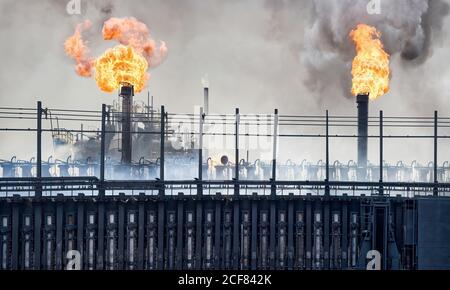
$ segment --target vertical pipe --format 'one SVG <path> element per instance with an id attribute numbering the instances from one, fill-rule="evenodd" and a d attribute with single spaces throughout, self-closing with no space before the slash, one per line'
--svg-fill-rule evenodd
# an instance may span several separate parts
<path id="1" fill-rule="evenodd" d="M 138 260 L 137 269 L 140 270 L 144 270 L 145 250 L 145 204 L 143 200 L 142 199 L 139 203 L 138 210 Z"/>
<path id="2" fill-rule="evenodd" d="M 327 109 L 326 111 L 326 176 L 325 180 L 326 184 L 325 189 L 325 195 L 328 196 L 330 195 L 329 184 L 328 185 L 329 179 L 329 167 L 330 163 L 329 156 L 329 113 Z"/>
<path id="3" fill-rule="evenodd" d="M 104 202 L 100 201 L 98 205 L 98 224 L 97 231 L 98 229 L 97 238 L 97 250 L 98 248 L 97 255 L 97 270 L 104 270 L 104 236 L 105 230 L 104 232 L 105 218 L 105 206 Z"/>
<path id="4" fill-rule="evenodd" d="M 307 201 L 306 204 L 306 215 L 305 219 L 306 225 L 306 268 L 307 269 L 309 270 L 312 269 L 312 227 L 314 223 L 312 214 L 311 201 Z"/>
<path id="5" fill-rule="evenodd" d="M 202 225 L 203 209 L 202 204 L 201 202 L 197 202 L 196 207 L 196 231 L 195 244 L 196 242 L 195 249 L 195 269 L 197 270 L 201 270 L 202 268 L 202 241 L 203 243 L 202 236 L 202 232 L 203 228 Z"/>
<path id="6" fill-rule="evenodd" d="M 132 86 L 125 86 L 125 85 L 121 87 L 120 95 L 122 98 L 122 163 L 130 164 L 132 160 L 132 116 L 133 96 L 134 94 Z"/>
<path id="7" fill-rule="evenodd" d="M 41 232 L 42 224 L 42 207 L 40 203 L 34 205 L 34 248 L 33 246 L 34 254 L 34 260 L 33 262 L 35 271 L 36 270 L 40 270 L 41 268 L 41 236 L 42 230 Z"/>
<path id="8" fill-rule="evenodd" d="M 152 95 L 151 97 L 151 105 L 150 105 L 151 107 L 150 112 L 151 126 L 155 125 L 153 124 L 154 114 L 154 99 Z"/>
<path id="9" fill-rule="evenodd" d="M 235 184 L 234 191 L 234 195 L 238 196 L 239 194 L 239 129 L 240 117 L 239 108 L 236 108 L 235 113 L 235 167 L 234 178 Z"/>
<path id="10" fill-rule="evenodd" d="M 341 254 L 342 260 L 342 269 L 347 269 L 348 267 L 348 213 L 347 204 L 344 200 L 341 204 L 342 210 L 342 256 Z"/>
<path id="11" fill-rule="evenodd" d="M 220 269 L 221 261 L 220 256 L 221 258 L 221 251 L 224 247 L 221 247 L 222 235 L 221 236 L 222 230 L 222 212 L 221 214 L 222 205 L 220 200 L 216 200 L 215 213 L 215 226 L 214 245 L 215 243 L 214 250 L 214 269 L 216 270 Z"/>
<path id="12" fill-rule="evenodd" d="M 39 184 L 40 180 L 42 176 L 42 102 L 38 100 L 37 105 L 37 148 L 36 169 L 36 176 L 38 179 Z M 41 197 L 42 195 L 42 189 L 40 183 L 36 189 L 35 196 L 37 197 Z"/>
<path id="13" fill-rule="evenodd" d="M 288 240 L 287 261 L 288 270 L 293 270 L 294 264 L 294 252 L 295 254 L 294 247 L 295 249 L 294 242 L 294 200 L 289 200 L 288 203 L 288 225 L 287 232 L 288 236 L 287 240 Z M 293 198 L 293 195 L 290 195 L 291 198 Z"/>
<path id="14" fill-rule="evenodd" d="M 384 246 L 382 261 L 384 270 L 387 270 L 388 254 L 389 249 L 388 248 L 389 234 L 389 230 L 390 224 L 389 226 L 390 220 L 390 207 L 391 206 L 388 205 L 384 206 L 384 214 L 383 233 L 383 248 Z M 398 266 L 394 264 L 390 266 L 393 267 Z"/>
<path id="15" fill-rule="evenodd" d="M 256 200 L 252 200 L 252 210 L 251 215 L 252 213 L 251 222 L 251 270 L 256 270 L 257 268 L 257 241 L 258 225 L 257 220 L 258 222 L 258 205 Z"/>
<path id="16" fill-rule="evenodd" d="M 270 233 L 269 242 L 269 266 L 270 270 L 274 270 L 275 268 L 275 261 L 276 241 L 276 201 L 274 200 L 270 200 L 270 216 L 269 229 Z"/>
<path id="17" fill-rule="evenodd" d="M 233 267 L 232 265 L 233 270 L 239 270 L 240 258 L 239 252 L 240 248 L 240 212 L 239 201 L 235 200 L 233 204 L 233 244 L 232 257 L 233 255 L 232 263 Z"/>
<path id="18" fill-rule="evenodd" d="M 239 179 L 239 129 L 240 117 L 239 108 L 236 108 L 235 115 L 236 115 L 235 126 L 235 180 L 238 181 Z"/>
<path id="19" fill-rule="evenodd" d="M 384 136 L 383 127 L 383 111 L 381 110 L 379 114 L 379 127 L 380 132 L 379 141 L 379 147 L 380 145 L 379 151 L 380 155 L 379 166 L 379 180 L 380 184 L 379 193 L 381 195 L 383 195 L 383 185 L 382 187 L 383 179 L 383 158 L 384 160 L 383 153 L 383 145 L 384 147 L 383 140 Z"/>
<path id="20" fill-rule="evenodd" d="M 150 118 L 150 93 L 148 90 L 147 95 L 147 118 Z"/>
<path id="21" fill-rule="evenodd" d="M 106 137 L 105 130 L 106 124 L 105 126 L 106 120 L 106 105 L 102 104 L 101 133 L 101 139 L 100 166 L 100 186 L 99 195 L 103 197 L 105 193 L 104 189 L 105 173 L 105 143 Z"/>
<path id="22" fill-rule="evenodd" d="M 327 201 L 325 201 L 323 209 L 324 233 L 324 243 L 323 241 L 324 247 L 324 269 L 327 269 L 326 270 L 330 268 L 330 241 L 331 237 L 330 232 L 330 203 Z"/>
<path id="23" fill-rule="evenodd" d="M 42 230 L 41 232 L 42 224 L 42 208 L 40 203 L 34 205 L 34 248 L 33 246 L 34 254 L 34 262 L 33 260 L 34 268 L 35 270 L 39 270 L 41 267 L 41 236 Z"/>
<path id="24" fill-rule="evenodd" d="M 272 178 L 271 195 L 274 196 L 276 195 L 276 188 L 275 184 L 276 180 L 277 157 L 278 134 L 278 124 L 279 120 L 278 109 L 275 109 L 274 112 L 273 134 L 273 145 L 272 168 Z"/>
<path id="25" fill-rule="evenodd" d="M 124 252 L 124 247 L 125 227 L 125 210 L 122 201 L 118 201 L 120 202 L 118 206 L 118 239 L 117 243 L 118 247 L 117 254 L 118 252 L 118 270 L 123 270 L 125 262 L 124 264 L 125 259 Z"/>
<path id="26" fill-rule="evenodd" d="M 433 193 L 436 197 L 438 194 L 438 190 L 436 184 L 437 186 L 438 180 L 438 154 L 438 111 L 435 111 L 434 114 L 434 169 L 433 167 L 434 175 L 434 180 L 435 186 L 433 190 Z"/>
<path id="27" fill-rule="evenodd" d="M 200 108 L 199 123 L 199 142 L 198 147 L 199 145 L 198 152 L 198 177 L 199 183 L 197 189 L 197 194 L 202 196 L 203 192 L 203 187 L 202 183 L 203 175 L 202 177 L 203 169 L 203 127 L 204 115 L 203 108 Z"/>
<path id="28" fill-rule="evenodd" d="M 157 269 L 159 270 L 163 270 L 164 268 L 164 240 L 165 218 L 165 206 L 164 201 L 159 201 L 158 204 L 158 223 L 157 227 L 158 231 L 157 242 Z"/>
<path id="29" fill-rule="evenodd" d="M 64 261 L 63 252 L 63 205 L 61 202 L 57 204 L 56 213 L 56 266 L 56 270 L 62 270 L 63 268 L 63 259 Z"/>
<path id="30" fill-rule="evenodd" d="M 14 270 L 18 270 L 19 268 L 19 225 L 20 227 L 19 220 L 19 207 L 18 203 L 14 203 L 12 207 L 12 213 L 11 234 L 11 245 L 11 269 Z"/>
<path id="31" fill-rule="evenodd" d="M 204 87 L 204 113 L 208 115 L 209 113 L 209 89 L 208 87 Z"/>
<path id="32" fill-rule="evenodd" d="M 97 246 L 97 261 L 96 270 L 104 270 L 104 228 L 105 218 L 104 207 L 105 207 L 104 203 L 101 199 L 105 196 L 104 180 L 105 166 L 105 146 L 106 136 L 105 132 L 106 122 L 106 105 L 102 103 L 102 108 L 101 141 L 101 158 L 100 162 L 101 166 L 100 173 L 100 187 L 99 191 L 100 201 L 98 205 L 98 209 Z"/>
<path id="33" fill-rule="evenodd" d="M 330 111 L 326 110 L 326 181 L 329 181 L 329 112 Z"/>
<path id="34" fill-rule="evenodd" d="M 380 157 L 379 161 L 380 171 L 379 170 L 380 177 L 379 175 L 380 183 L 384 182 L 383 181 L 383 141 L 383 119 L 383 111 L 380 111 L 380 117 L 379 115 L 380 120 L 379 127 L 380 125 L 379 131 L 380 129 L 379 143 L 380 147 L 379 149 Z"/>
<path id="35" fill-rule="evenodd" d="M 358 173 L 359 171 L 358 181 L 365 181 L 366 177 L 367 160 L 368 142 L 368 113 L 369 95 L 357 95 L 358 121 Z"/>
<path id="36" fill-rule="evenodd" d="M 164 166 L 165 160 L 164 162 L 165 156 L 165 128 L 165 117 L 166 115 L 164 106 L 161 106 L 160 119 L 160 170 L 160 181 L 163 182 L 163 188 L 160 190 L 159 195 L 163 196 L 165 194 L 164 187 Z"/>
<path id="37" fill-rule="evenodd" d="M 179 200 L 177 206 L 177 233 L 176 238 L 177 236 L 176 257 L 175 266 L 176 270 L 182 270 L 183 264 L 183 232 L 184 224 L 183 220 L 184 214 L 184 202 L 183 200 Z"/>
<path id="38" fill-rule="evenodd" d="M 83 249 L 84 237 L 84 203 L 79 202 L 77 208 L 77 239 L 76 237 L 77 244 L 76 249 L 79 251 L 81 255 L 80 260 L 81 269 L 83 269 L 84 253 Z"/>
<path id="39" fill-rule="evenodd" d="M 125 129 L 123 129 L 122 142 L 122 161 L 128 164 L 130 164 L 132 160 L 132 122 L 133 106 L 134 86 L 126 84 L 121 87 L 120 95 L 122 98 L 122 125 L 125 125 Z"/>

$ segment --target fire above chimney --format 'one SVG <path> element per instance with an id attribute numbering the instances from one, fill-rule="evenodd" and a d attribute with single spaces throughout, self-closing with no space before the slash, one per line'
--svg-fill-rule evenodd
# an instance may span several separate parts
<path id="1" fill-rule="evenodd" d="M 122 139 L 121 141 L 122 163 L 126 164 L 130 164 L 132 160 L 132 133 L 131 135 L 132 127 L 131 125 L 132 123 L 131 119 L 132 115 L 132 107 L 133 103 L 134 89 L 133 85 L 126 83 L 122 83 L 120 89 L 119 95 L 122 99 L 122 120 L 121 118 L 122 126 Z"/>

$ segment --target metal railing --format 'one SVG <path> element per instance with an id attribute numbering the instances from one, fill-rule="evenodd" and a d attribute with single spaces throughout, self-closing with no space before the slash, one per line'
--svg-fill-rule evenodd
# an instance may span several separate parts
<path id="1" fill-rule="evenodd" d="M 105 135 L 111 133 L 121 133 L 121 131 L 107 129 L 105 125 L 118 112 L 103 104 L 101 111 L 73 110 L 43 108 L 39 101 L 36 108 L 0 108 L 0 119 L 29 120 L 36 122 L 36 128 L 0 128 L 3 132 L 36 132 L 36 157 L 33 162 L 0 161 L 3 175 L 0 179 L 0 192 L 24 191 L 33 192 L 39 197 L 44 191 L 64 191 L 95 190 L 100 195 L 105 195 L 105 191 L 126 188 L 133 190 L 147 189 L 159 191 L 159 195 L 165 195 L 168 189 L 177 192 L 177 186 L 196 190 L 196 194 L 201 195 L 214 192 L 216 187 L 225 188 L 227 192 L 232 189 L 235 196 L 242 192 L 253 193 L 257 189 L 264 192 L 270 187 L 270 195 L 274 196 L 281 192 L 289 192 L 289 185 L 300 191 L 317 191 L 329 196 L 332 191 L 349 191 L 353 190 L 372 191 L 376 188 L 381 196 L 387 192 L 426 192 L 430 190 L 436 195 L 446 194 L 450 177 L 450 167 L 446 161 L 442 166 L 438 166 L 438 141 L 450 138 L 450 136 L 439 132 L 450 127 L 450 118 L 439 117 L 437 112 L 431 117 L 386 117 L 381 110 L 378 117 L 369 117 L 369 127 L 379 127 L 379 134 L 369 134 L 363 137 L 378 139 L 380 147 L 378 165 L 367 165 L 365 182 L 357 182 L 351 172 L 362 169 L 353 164 L 344 165 L 339 163 L 330 164 L 330 150 L 329 139 L 334 138 L 357 138 L 356 134 L 330 134 L 330 128 L 340 128 L 357 127 L 358 119 L 352 116 L 330 116 L 327 110 L 324 116 L 303 116 L 281 115 L 275 109 L 274 114 L 258 115 L 243 115 L 236 109 L 235 115 L 207 114 L 168 114 L 162 105 L 159 113 L 152 110 L 152 122 L 158 122 L 158 131 L 145 132 L 139 131 L 131 132 L 138 134 L 157 134 L 160 138 L 160 156 L 158 160 L 130 165 L 136 173 L 133 180 L 108 180 L 115 177 L 107 174 L 108 166 L 117 166 L 112 163 L 107 163 L 105 148 Z M 234 136 L 234 160 L 241 160 L 240 137 L 269 137 L 273 143 L 273 158 L 265 164 L 265 175 L 256 177 L 249 174 L 250 163 L 237 162 L 226 164 L 229 171 L 228 180 L 213 180 L 208 172 L 208 164 L 203 157 L 204 149 L 202 145 L 195 149 L 199 157 L 197 164 L 189 164 L 198 169 L 196 180 L 168 180 L 164 179 L 168 164 L 165 154 L 165 140 L 169 134 L 196 136 L 198 144 L 202 144 L 204 136 Z M 69 134 L 92 134 L 101 141 L 99 160 L 84 164 L 55 161 L 42 162 L 42 132 L 58 132 L 59 128 L 47 128 L 42 125 L 49 117 L 68 122 L 92 122 L 99 125 L 100 129 L 92 130 L 63 129 Z M 390 166 L 383 161 L 383 139 L 433 139 L 433 161 L 426 166 L 414 165 Z M 277 159 L 277 145 L 280 138 L 324 138 L 326 158 L 321 164 L 299 164 L 281 165 Z M 433 129 L 433 133 L 428 135 L 410 134 L 384 134 L 383 128 Z M 62 168 L 80 168 L 85 166 L 99 178 L 82 177 L 86 174 L 60 174 Z M 306 128 L 309 127 L 319 128 L 322 133 L 313 134 L 285 132 L 285 128 Z M 242 132 L 244 125 L 268 126 L 269 131 L 261 133 Z M 231 126 L 232 130 L 212 131 L 204 130 L 207 125 Z M 150 115 L 144 112 L 134 114 L 132 118 L 136 123 L 144 121 Z M 192 129 L 178 132 L 173 128 L 182 123 L 191 124 Z M 156 172 L 154 176 L 142 176 L 143 168 L 151 168 Z M 303 171 L 293 176 L 289 171 Z M 20 168 L 20 174 L 16 173 L 15 168 Z M 22 174 L 25 167 L 27 174 Z M 16 179 L 10 177 L 21 176 Z"/>

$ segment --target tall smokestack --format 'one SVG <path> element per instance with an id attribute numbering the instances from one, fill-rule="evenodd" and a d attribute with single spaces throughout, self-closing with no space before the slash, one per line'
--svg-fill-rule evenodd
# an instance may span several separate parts
<path id="1" fill-rule="evenodd" d="M 208 115 L 209 113 L 209 79 L 207 73 L 205 76 L 201 78 L 201 82 L 204 88 L 204 93 L 203 110 L 205 115 Z"/>
<path id="2" fill-rule="evenodd" d="M 120 88 L 120 92 L 119 95 L 122 99 L 122 140 L 121 144 L 122 150 L 122 163 L 130 164 L 132 160 L 132 133 L 131 135 L 132 128 L 131 123 L 133 98 L 134 94 L 134 88 L 131 84 L 127 83 L 123 83 Z"/>
<path id="3" fill-rule="evenodd" d="M 209 113 L 209 89 L 206 85 L 204 88 L 204 112 L 207 116 Z"/>
<path id="4" fill-rule="evenodd" d="M 358 157 L 357 161 L 358 165 L 358 180 L 363 182 L 366 178 L 366 172 L 368 157 L 367 159 L 368 149 L 368 116 L 369 94 L 361 94 L 357 96 L 358 120 Z"/>

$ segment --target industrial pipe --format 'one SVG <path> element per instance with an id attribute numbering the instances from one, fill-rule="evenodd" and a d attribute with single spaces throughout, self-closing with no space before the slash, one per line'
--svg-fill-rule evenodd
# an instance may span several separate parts
<path id="1" fill-rule="evenodd" d="M 362 181 L 366 179 L 366 175 L 368 147 L 368 116 L 369 94 L 359 95 L 357 97 L 358 121 L 358 154 L 357 158 L 358 170 L 358 180 Z"/>
<path id="2" fill-rule="evenodd" d="M 125 83 L 121 85 L 119 96 L 122 97 L 122 139 L 121 141 L 122 163 L 127 164 L 131 164 L 132 158 L 132 136 L 131 132 L 132 128 L 131 120 L 132 110 L 134 91 L 134 87 L 131 84 Z"/>

